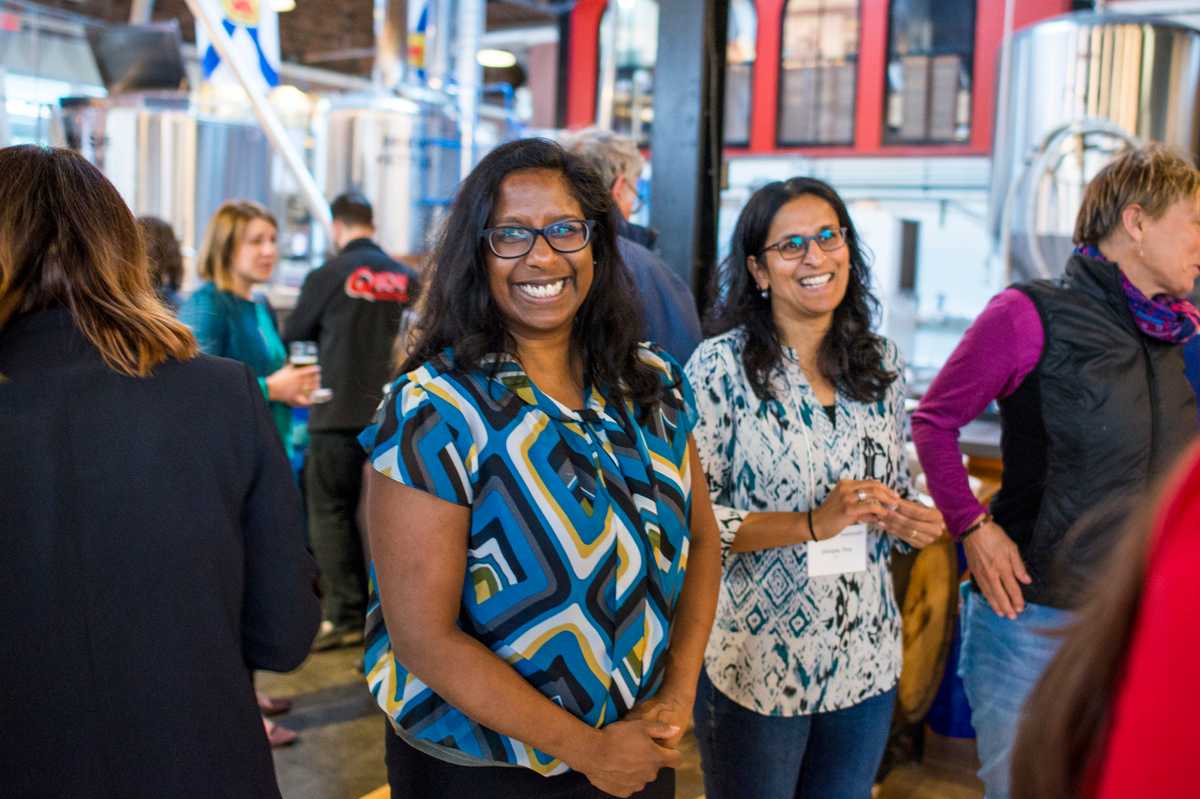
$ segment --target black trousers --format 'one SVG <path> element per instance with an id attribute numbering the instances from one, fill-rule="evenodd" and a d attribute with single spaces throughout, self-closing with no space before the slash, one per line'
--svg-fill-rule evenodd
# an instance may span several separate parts
<path id="1" fill-rule="evenodd" d="M 311 541 L 315 558 L 320 570 L 323 595 L 323 617 L 339 629 L 363 627 L 367 593 L 367 581 L 362 538 L 355 516 L 362 487 L 362 468 L 367 456 L 356 440 L 356 431 L 311 432 L 305 468 L 305 489 Z"/>
<path id="2" fill-rule="evenodd" d="M 475 799 L 612 799 L 611 795 L 594 788 L 583 775 L 575 772 L 547 778 L 525 768 L 454 765 L 434 758 L 408 745 L 386 724 L 386 762 L 391 796 L 406 799 L 444 799 L 448 797 L 471 797 Z M 631 799 L 675 799 L 675 772 L 671 769 L 663 769 L 655 781 L 634 795 Z"/>

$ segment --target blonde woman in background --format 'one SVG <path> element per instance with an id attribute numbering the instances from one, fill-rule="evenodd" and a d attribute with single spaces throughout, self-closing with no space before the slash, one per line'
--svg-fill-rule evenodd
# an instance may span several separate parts
<path id="1" fill-rule="evenodd" d="M 279 334 L 273 311 L 265 298 L 253 296 L 255 287 L 270 280 L 278 257 L 276 220 L 265 208 L 251 201 L 228 201 L 220 206 L 210 221 L 200 255 L 199 274 L 206 282 L 192 294 L 180 309 L 180 317 L 193 331 L 202 351 L 208 354 L 231 358 L 247 364 L 255 373 L 270 408 L 277 432 L 290 455 L 291 407 L 308 407 L 310 393 L 320 385 L 319 366 L 294 367 L 287 363 L 287 354 Z"/>

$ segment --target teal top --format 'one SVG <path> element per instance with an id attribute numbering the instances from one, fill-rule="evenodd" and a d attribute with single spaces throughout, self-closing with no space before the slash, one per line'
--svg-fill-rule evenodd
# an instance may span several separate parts
<path id="1" fill-rule="evenodd" d="M 286 364 L 287 354 L 277 329 L 273 312 L 265 299 L 252 301 L 218 289 L 211 283 L 204 283 L 180 306 L 179 317 L 193 332 L 202 351 L 208 354 L 237 360 L 249 366 L 258 379 L 264 398 L 268 397 L 265 378 Z M 291 456 L 292 409 L 284 403 L 268 401 L 274 424 L 287 453 Z"/>

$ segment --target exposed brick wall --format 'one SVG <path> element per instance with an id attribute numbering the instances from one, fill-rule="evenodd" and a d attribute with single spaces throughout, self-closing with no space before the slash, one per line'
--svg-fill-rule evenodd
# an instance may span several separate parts
<path id="1" fill-rule="evenodd" d="M 325 0 L 296 0 L 297 6 L 294 11 L 280 15 L 281 52 L 284 60 L 299 63 L 307 63 L 306 56 L 318 53 L 350 49 L 371 48 L 374 44 L 373 19 L 373 3 L 369 0 L 340 0 L 336 3 Z M 361 74 L 369 74 L 372 64 L 370 57 L 347 61 L 323 61 L 313 66 Z"/>
<path id="2" fill-rule="evenodd" d="M 373 47 L 372 0 L 296 0 L 296 10 L 280 15 L 280 46 L 283 61 L 306 64 L 305 56 L 330 51 Z M 40 4 L 112 22 L 128 22 L 132 0 L 39 0 Z M 195 42 L 194 22 L 185 0 L 155 0 L 153 12 L 153 20 L 179 19 L 184 41 Z M 356 74 L 370 74 L 371 58 L 341 61 L 323 61 L 314 66 Z"/>

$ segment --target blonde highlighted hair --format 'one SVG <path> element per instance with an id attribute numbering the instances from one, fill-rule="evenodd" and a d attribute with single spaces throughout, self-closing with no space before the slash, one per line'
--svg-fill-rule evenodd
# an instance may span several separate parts
<path id="1" fill-rule="evenodd" d="M 245 199 L 224 202 L 214 214 L 209 223 L 200 253 L 198 272 L 202 279 L 210 280 L 219 290 L 234 291 L 232 265 L 237 246 L 243 241 L 248 224 L 255 219 L 264 220 L 278 231 L 278 224 L 275 217 L 262 205 Z"/>
<path id="2" fill-rule="evenodd" d="M 95 167 L 73 151 L 26 145 L 0 148 L 0 331 L 17 316 L 57 306 L 68 309 L 76 326 L 113 370 L 135 377 L 148 376 L 156 366 L 170 359 L 187 360 L 198 352 L 192 332 L 168 312 L 153 290 L 144 241 L 136 220 L 113 185 Z"/>
<path id="3" fill-rule="evenodd" d="M 1074 242 L 1078 245 L 1086 244 L 1097 245 L 1120 227 L 1123 210 L 1132 205 L 1138 205 L 1152 218 L 1161 217 L 1173 203 L 1181 199 L 1196 196 L 1200 189 L 1200 174 L 1193 163 L 1177 151 L 1163 145 L 1153 144 L 1125 152 L 1101 169 L 1086 187 L 1074 229 Z"/>

